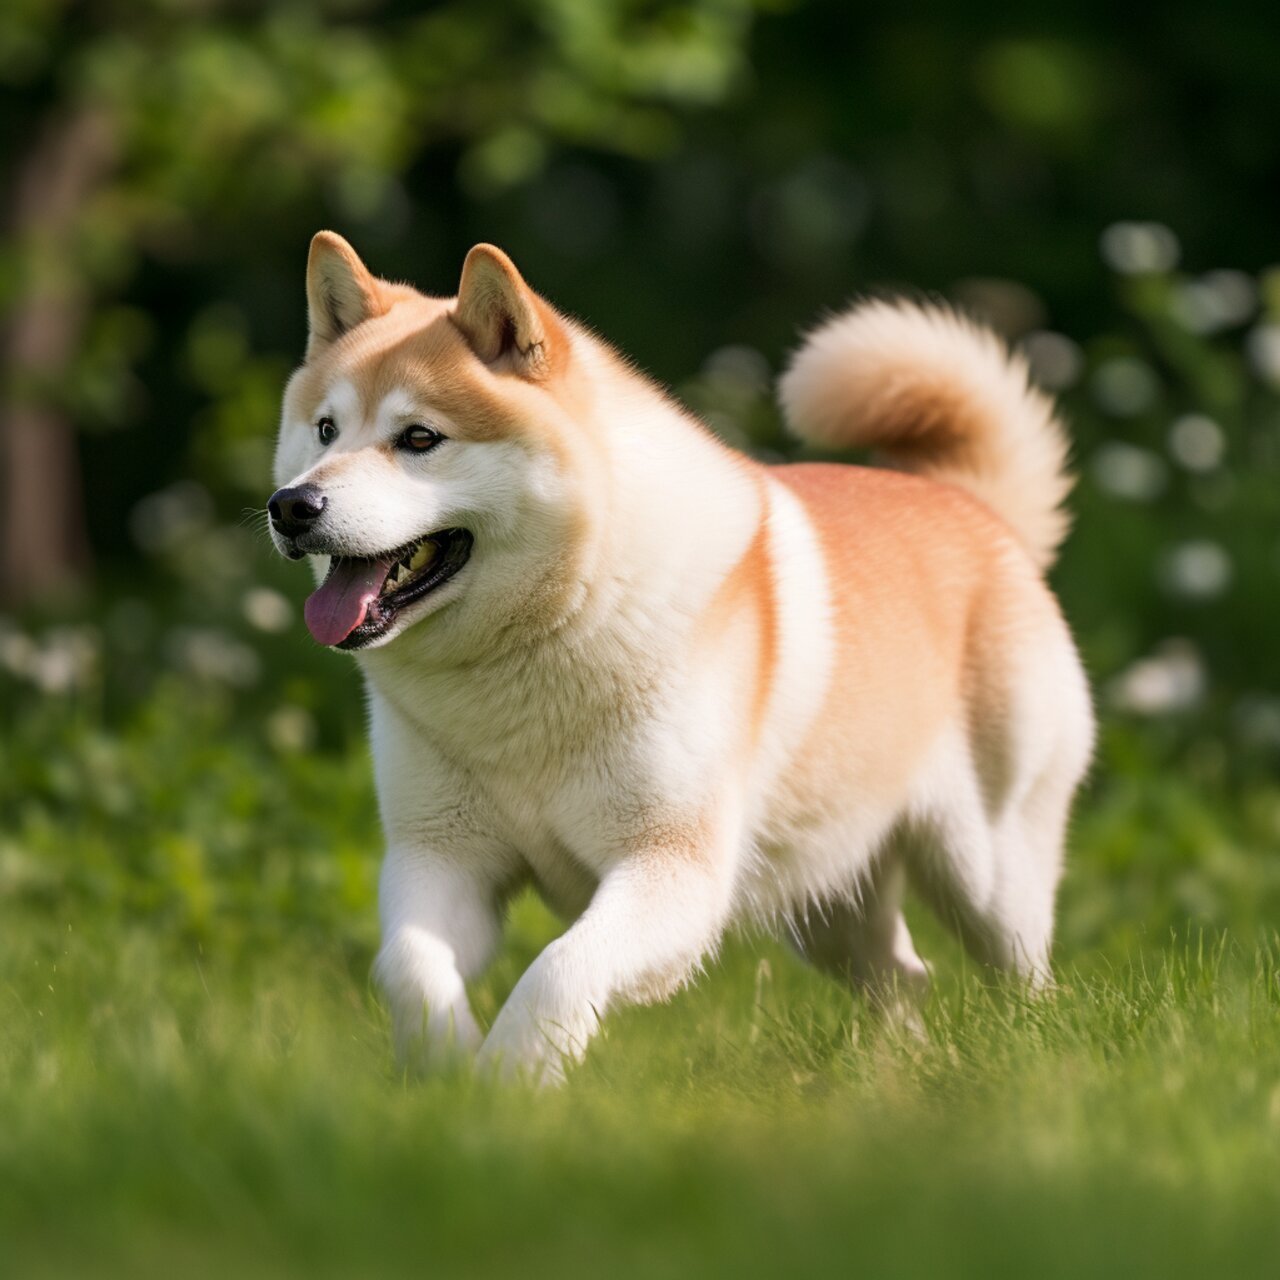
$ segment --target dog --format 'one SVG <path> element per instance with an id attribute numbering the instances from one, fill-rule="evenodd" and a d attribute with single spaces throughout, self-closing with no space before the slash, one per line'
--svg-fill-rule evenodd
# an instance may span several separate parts
<path id="1" fill-rule="evenodd" d="M 901 910 L 910 883 L 982 963 L 1045 983 L 1071 802 L 1093 753 L 1091 696 L 1072 638 L 1043 576 L 1066 532 L 1067 439 L 1053 406 L 996 336 L 943 306 L 870 299 L 821 324 L 800 347 L 780 383 L 780 404 L 795 435 L 824 449 L 871 448 L 891 465 L 763 464 L 729 448 L 622 355 L 532 290 L 503 251 L 482 243 L 466 256 L 456 299 L 377 279 L 341 236 L 318 233 L 307 263 L 308 347 L 285 390 L 269 518 L 278 551 L 313 563 L 318 583 L 304 617 L 317 643 L 351 652 L 364 676 L 385 852 L 380 881 L 382 944 L 375 963 L 401 1060 L 424 1069 L 476 1054 L 481 1065 L 555 1082 L 581 1056 L 611 1006 L 665 998 L 693 977 L 735 922 L 776 926 L 816 965 L 888 1008 L 928 982 Z M 498 948 L 507 901 L 529 883 L 571 924 L 530 964 L 485 1035 L 465 993 Z"/>

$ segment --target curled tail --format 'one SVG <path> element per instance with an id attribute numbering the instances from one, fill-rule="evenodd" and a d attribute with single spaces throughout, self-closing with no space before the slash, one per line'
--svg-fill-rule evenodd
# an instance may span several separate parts
<path id="1" fill-rule="evenodd" d="M 899 301 L 872 300 L 857 305 L 814 330 L 796 353 L 780 383 L 780 398 L 791 428 L 802 439 L 825 446 L 874 448 L 893 466 L 948 481 L 973 493 L 1003 518 L 1043 569 L 1051 564 L 1070 524 L 1062 504 L 1073 483 L 1066 467 L 1068 440 L 1050 399 L 1030 384 L 1027 364 L 993 333 L 948 309 Z"/>

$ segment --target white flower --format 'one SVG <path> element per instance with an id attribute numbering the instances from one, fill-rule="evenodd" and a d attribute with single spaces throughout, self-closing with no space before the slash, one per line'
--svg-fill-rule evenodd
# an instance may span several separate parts
<path id="1" fill-rule="evenodd" d="M 255 587 L 245 592 L 242 601 L 242 610 L 247 621 L 258 630 L 271 633 L 279 633 L 287 630 L 293 619 L 293 606 L 282 594 L 269 588 Z"/>
<path id="2" fill-rule="evenodd" d="M 168 648 L 171 659 L 177 667 L 201 679 L 237 687 L 247 687 L 256 683 L 260 675 L 261 666 L 257 653 L 226 631 L 212 628 L 178 627 L 169 634 Z"/>
<path id="3" fill-rule="evenodd" d="M 1153 654 L 1135 661 L 1111 682 L 1108 689 L 1109 700 L 1119 709 L 1141 715 L 1167 714 L 1192 708 L 1203 698 L 1207 683 L 1204 665 L 1196 646 L 1187 639 L 1173 638 L 1162 643 Z"/>
<path id="4" fill-rule="evenodd" d="M 97 669 L 100 645 L 98 633 L 90 627 L 61 627 L 52 629 L 39 639 L 14 628 L 6 626 L 0 629 L 0 665 L 13 675 L 28 682 L 46 694 L 62 694 L 86 688 L 92 681 Z"/>
<path id="5" fill-rule="evenodd" d="M 1231 270 L 1218 270 L 1180 284 L 1173 293 L 1171 309 L 1175 319 L 1193 333 L 1210 334 L 1245 323 L 1256 311 L 1258 300 L 1257 286 L 1252 277 L 1243 272 Z"/>
<path id="6" fill-rule="evenodd" d="M 1179 241 L 1173 231 L 1160 223 L 1126 221 L 1113 224 L 1102 233 L 1100 247 L 1103 258 L 1110 267 L 1121 274 L 1165 273 L 1177 266 L 1181 253 Z"/>
<path id="7" fill-rule="evenodd" d="M 1111 441 L 1101 446 L 1092 456 L 1092 468 L 1098 484 L 1105 491 L 1117 497 L 1140 502 L 1151 501 L 1163 491 L 1167 477 L 1167 467 L 1161 457 L 1152 451 L 1119 441 Z"/>
<path id="8" fill-rule="evenodd" d="M 1215 421 L 1202 414 L 1187 414 L 1177 419 L 1170 428 L 1168 442 L 1170 453 L 1187 470 L 1195 472 L 1207 472 L 1219 467 L 1225 450 L 1225 438 L 1222 429 Z"/>
<path id="9" fill-rule="evenodd" d="M 1246 341 L 1246 348 L 1249 359 L 1260 377 L 1274 387 L 1280 388 L 1280 323 L 1268 322 L 1257 326 L 1250 332 Z"/>
<path id="10" fill-rule="evenodd" d="M 1066 390 L 1077 382 L 1083 369 L 1084 359 L 1081 349 L 1074 341 L 1062 334 L 1045 330 L 1036 330 L 1023 339 L 1022 347 L 1036 382 L 1048 390 L 1056 392 Z"/>
<path id="11" fill-rule="evenodd" d="M 1227 551 L 1220 545 L 1207 539 L 1187 541 L 1173 548 L 1164 558 L 1161 568 L 1161 581 L 1170 594 L 1192 600 L 1208 600 L 1220 595 L 1228 588 L 1233 572 L 1232 561 Z"/>

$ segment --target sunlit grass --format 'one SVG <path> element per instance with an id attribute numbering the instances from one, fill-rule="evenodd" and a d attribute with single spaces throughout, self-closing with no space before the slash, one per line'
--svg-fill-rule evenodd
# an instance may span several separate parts
<path id="1" fill-rule="evenodd" d="M 288 1268 L 321 1273 L 538 1274 L 566 1268 L 621 1275 L 690 1274 L 761 1275 L 842 1267 L 877 1275 L 1018 1275 L 1270 1273 L 1280 1236 L 1280 985 L 1274 948 L 1183 947 L 1152 965 L 1118 965 L 1083 978 L 1066 971 L 1056 992 L 1040 1000 L 952 971 L 927 1011 L 925 1036 L 892 1031 L 774 945 L 735 945 L 708 979 L 667 1006 L 623 1013 L 564 1091 L 547 1094 L 492 1088 L 463 1075 L 414 1083 L 399 1079 L 387 1053 L 384 1018 L 368 989 L 363 948 L 315 938 L 185 942 L 92 913 L 11 920 L 0 953 L 0 1253 L 16 1274 L 257 1274 Z M 476 999 L 488 1009 L 546 921 L 528 903 L 521 909 L 513 955 Z"/>

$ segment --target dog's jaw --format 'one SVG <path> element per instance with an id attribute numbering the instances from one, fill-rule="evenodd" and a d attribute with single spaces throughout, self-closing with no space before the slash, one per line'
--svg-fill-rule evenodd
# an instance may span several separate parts
<path id="1" fill-rule="evenodd" d="M 313 638 L 322 645 L 352 651 L 385 644 L 441 604 L 434 597 L 468 564 L 474 540 L 469 530 L 450 529 L 431 534 L 404 548 L 373 557 L 331 556 L 325 577 L 306 602 L 305 619 Z"/>

